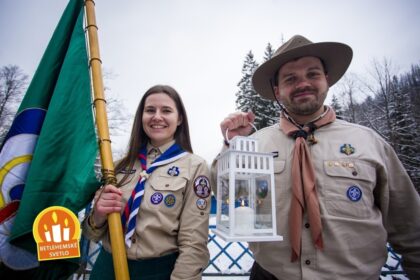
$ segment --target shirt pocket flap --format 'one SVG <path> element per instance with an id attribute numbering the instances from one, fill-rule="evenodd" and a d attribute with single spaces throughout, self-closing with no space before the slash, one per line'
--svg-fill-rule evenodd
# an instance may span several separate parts
<path id="1" fill-rule="evenodd" d="M 370 182 L 374 182 L 376 177 L 376 172 L 374 167 L 365 162 L 358 160 L 347 161 L 339 160 L 329 160 L 324 162 L 324 169 L 326 174 L 332 177 L 337 177 L 350 178 L 354 180 L 361 180 Z"/>
<path id="2" fill-rule="evenodd" d="M 275 160 L 273 161 L 274 169 L 274 173 L 280 173 L 284 171 L 285 167 L 285 161 L 283 160 Z"/>
<path id="3" fill-rule="evenodd" d="M 149 180 L 148 180 L 153 189 L 157 191 L 176 191 L 186 186 L 186 183 L 187 179 L 181 176 L 172 176 L 164 174 L 156 174 L 155 176 L 151 176 Z"/>

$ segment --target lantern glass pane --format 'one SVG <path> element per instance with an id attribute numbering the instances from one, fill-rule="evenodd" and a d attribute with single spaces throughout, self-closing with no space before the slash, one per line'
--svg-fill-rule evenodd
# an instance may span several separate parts
<path id="1" fill-rule="evenodd" d="M 219 179 L 220 184 L 221 188 L 220 187 L 221 195 L 221 201 L 217 202 L 221 204 L 221 216 L 220 225 L 229 228 L 229 181 L 228 174 L 224 175 L 226 176 L 221 176 Z"/>
<path id="2" fill-rule="evenodd" d="M 255 225 L 256 229 L 270 229 L 273 227 L 272 204 L 272 189 L 270 177 L 269 175 L 259 175 L 255 180 L 256 190 L 255 188 L 256 210 L 256 223 Z"/>

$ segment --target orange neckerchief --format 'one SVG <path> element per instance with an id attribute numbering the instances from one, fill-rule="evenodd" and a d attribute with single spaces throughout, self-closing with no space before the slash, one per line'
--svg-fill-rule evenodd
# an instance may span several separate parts
<path id="1" fill-rule="evenodd" d="M 302 127 L 297 124 L 284 110 L 281 115 L 280 124 L 281 130 L 289 136 L 295 138 L 295 146 L 293 154 L 292 167 L 292 198 L 289 216 L 289 231 L 292 250 L 291 259 L 292 263 L 300 257 L 301 249 L 301 235 L 303 220 L 303 214 L 306 209 L 307 212 L 313 241 L 316 248 L 323 249 L 322 229 L 319 204 L 315 181 L 316 183 L 315 173 L 307 143 L 307 141 L 314 145 L 316 141 L 313 134 L 316 129 L 335 121 L 336 117 L 334 110 L 326 105 L 326 111 L 318 118 L 314 121 L 307 124 Z"/>

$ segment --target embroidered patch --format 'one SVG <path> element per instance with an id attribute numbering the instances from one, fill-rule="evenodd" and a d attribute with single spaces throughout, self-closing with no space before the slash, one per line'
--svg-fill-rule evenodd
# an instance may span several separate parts
<path id="1" fill-rule="evenodd" d="M 207 207 L 207 201 L 205 199 L 199 198 L 201 199 L 197 199 L 196 204 L 198 209 L 203 210 L 205 210 Z"/>
<path id="2" fill-rule="evenodd" d="M 178 167 L 174 166 L 173 165 L 170 169 L 169 167 L 167 174 L 171 176 L 178 176 L 180 172 Z"/>
<path id="3" fill-rule="evenodd" d="M 354 186 L 350 186 L 347 191 L 347 196 L 351 201 L 356 202 L 360 200 L 362 196 L 362 192 L 360 188 L 358 186 L 352 185 Z"/>
<path id="4" fill-rule="evenodd" d="M 258 198 L 262 199 L 266 197 L 268 193 L 268 182 L 265 180 L 257 180 L 257 187 L 256 191 Z"/>
<path id="5" fill-rule="evenodd" d="M 176 199 L 175 195 L 171 194 L 169 194 L 165 196 L 164 201 L 165 205 L 170 208 L 174 206 L 176 201 Z"/>
<path id="6" fill-rule="evenodd" d="M 346 155 L 350 155 L 354 153 L 355 152 L 355 148 L 350 145 L 352 144 L 343 144 L 340 148 L 340 152 L 346 154 Z"/>
<path id="7" fill-rule="evenodd" d="M 197 196 L 201 198 L 205 198 L 209 197 L 210 193 L 210 186 L 209 179 L 205 176 L 200 176 L 196 178 L 194 182 L 194 191 Z"/>
<path id="8" fill-rule="evenodd" d="M 150 199 L 152 204 L 156 205 L 160 203 L 163 199 L 163 195 L 159 192 L 155 192 L 151 197 Z"/>

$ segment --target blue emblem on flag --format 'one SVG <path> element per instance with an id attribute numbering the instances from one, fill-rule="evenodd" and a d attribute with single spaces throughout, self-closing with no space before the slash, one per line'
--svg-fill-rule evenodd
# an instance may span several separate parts
<path id="1" fill-rule="evenodd" d="M 150 199 L 152 204 L 156 205 L 160 203 L 163 199 L 163 195 L 159 192 L 155 192 L 151 197 Z"/>
<path id="2" fill-rule="evenodd" d="M 347 196 L 351 201 L 356 202 L 360 200 L 362 196 L 362 192 L 360 188 L 358 186 L 352 185 L 354 186 L 350 186 L 347 191 Z"/>
<path id="3" fill-rule="evenodd" d="M 171 194 L 169 194 L 165 196 L 164 202 L 166 206 L 170 208 L 174 206 L 176 201 L 176 199 L 175 195 Z"/>
<path id="4" fill-rule="evenodd" d="M 167 173 L 169 174 L 167 175 L 174 176 L 178 176 L 179 174 L 179 168 L 175 166 L 171 166 L 173 167 L 169 168 Z"/>

